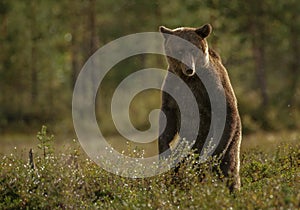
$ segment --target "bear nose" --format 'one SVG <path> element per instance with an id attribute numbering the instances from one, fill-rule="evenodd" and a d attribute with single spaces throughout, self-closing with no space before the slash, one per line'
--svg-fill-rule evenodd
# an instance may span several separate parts
<path id="1" fill-rule="evenodd" d="M 186 72 L 187 76 L 189 76 L 193 75 L 194 71 L 191 69 L 187 69 Z"/>

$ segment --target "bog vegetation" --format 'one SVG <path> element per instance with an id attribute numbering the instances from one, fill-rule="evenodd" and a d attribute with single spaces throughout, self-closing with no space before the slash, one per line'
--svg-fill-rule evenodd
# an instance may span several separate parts
<path id="1" fill-rule="evenodd" d="M 0 209 L 94 209 L 200 209 L 300 209 L 300 203 L 300 147 L 299 143 L 300 113 L 300 14 L 300 1 L 295 0 L 275 1 L 208 0 L 170 1 L 122 0 L 50 1 L 0 0 L 0 147 Z M 238 100 L 243 126 L 243 134 L 252 134 L 244 139 L 244 144 L 255 142 L 258 148 L 242 147 L 241 168 L 242 187 L 240 192 L 229 194 L 224 182 L 210 170 L 213 160 L 197 169 L 192 166 L 193 159 L 189 160 L 177 174 L 171 171 L 155 177 L 144 179 L 127 179 L 108 173 L 91 161 L 76 143 L 62 147 L 68 139 L 76 138 L 73 129 L 71 111 L 71 105 L 73 86 L 82 67 L 87 60 L 98 48 L 115 39 L 133 33 L 151 31 L 157 31 L 160 25 L 175 28 L 181 26 L 198 27 L 210 22 L 215 30 L 208 40 L 210 46 L 219 52 L 227 69 Z M 110 112 L 112 94 L 119 82 L 133 72 L 145 68 L 156 68 L 167 69 L 164 56 L 148 54 L 130 57 L 114 66 L 106 76 L 98 91 L 96 110 L 98 123 L 102 132 L 116 148 L 120 145 Z M 149 128 L 148 113 L 160 105 L 160 91 L 148 90 L 137 95 L 132 102 L 129 113 L 134 126 L 141 130 Z M 17 141 L 12 141 L 19 132 L 26 132 L 30 138 L 42 124 L 47 124 L 59 138 L 48 134 L 44 126 L 34 141 L 26 141 L 22 134 Z M 261 130 L 271 132 L 296 133 L 295 141 L 289 141 L 289 135 L 284 137 L 274 134 L 270 142 L 267 135 L 261 135 Z M 8 148 L 17 144 L 22 145 L 11 152 Z M 28 153 L 31 145 L 33 150 L 28 161 Z M 145 155 L 152 155 L 156 152 L 147 150 Z M 283 138 L 288 144 L 278 144 Z M 146 146 L 156 148 L 155 142 Z M 131 149 L 130 152 L 134 156 L 138 155 Z M 25 152 L 19 149 L 26 148 Z"/>
<path id="2" fill-rule="evenodd" d="M 243 153 L 241 158 L 241 169 L 242 187 L 239 193 L 230 194 L 222 178 L 211 172 L 211 166 L 216 162 L 212 160 L 195 168 L 193 157 L 189 159 L 176 174 L 172 171 L 151 178 L 137 179 L 125 178 L 106 172 L 88 158 L 84 154 L 75 144 L 63 153 L 54 152 L 54 136 L 48 134 L 44 126 L 37 136 L 35 151 L 31 160 L 23 159 L 17 150 L 9 155 L 1 155 L 0 172 L 0 209 L 93 209 L 97 208 L 104 209 L 269 209 L 298 209 L 300 205 L 300 143 L 279 145 L 272 153 L 266 153 L 257 148 Z"/>

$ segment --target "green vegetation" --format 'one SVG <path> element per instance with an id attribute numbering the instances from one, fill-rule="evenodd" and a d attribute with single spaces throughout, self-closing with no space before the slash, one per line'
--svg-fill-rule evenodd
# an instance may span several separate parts
<path id="1" fill-rule="evenodd" d="M 276 1 L 206 0 L 173 1 L 120 0 L 44 1 L 0 0 L 0 160 L 0 209 L 91 209 L 95 208 L 106 209 L 285 209 L 300 209 L 300 147 L 299 143 L 300 115 L 300 14 L 300 1 L 294 0 Z M 243 126 L 242 159 L 241 168 L 242 190 L 233 195 L 229 194 L 224 182 L 210 172 L 210 163 L 202 165 L 199 170 L 193 169 L 191 162 L 186 162 L 181 171 L 176 175 L 172 172 L 146 179 L 127 179 L 109 173 L 103 170 L 87 157 L 76 141 L 67 141 L 76 137 L 73 128 L 71 112 L 71 103 L 73 87 L 78 74 L 86 61 L 96 50 L 114 39 L 133 33 L 156 31 L 161 24 L 171 28 L 183 26 L 198 27 L 206 23 L 211 23 L 214 29 L 208 40 L 210 46 L 219 52 L 231 78 L 232 84 L 238 99 Z M 135 56 L 122 61 L 112 68 L 99 88 L 96 109 L 99 127 L 113 147 L 121 151 L 126 141 L 117 133 L 112 120 L 110 110 L 112 94 L 120 82 L 131 73 L 144 68 L 167 68 L 164 56 L 148 54 Z M 133 125 L 140 130 L 149 129 L 148 114 L 160 105 L 160 91 L 149 90 L 138 94 L 130 105 L 130 115 Z M 157 143 L 153 142 L 137 149 L 147 157 L 157 153 Z M 57 140 L 43 127 L 35 139 L 31 136 L 42 124 L 48 124 Z M 134 157 L 136 145 L 129 145 L 133 150 L 128 152 Z M 31 161 L 27 160 L 30 148 L 35 149 L 30 153 Z M 199 175 L 206 178 L 199 182 Z"/>
<path id="2" fill-rule="evenodd" d="M 241 191 L 230 195 L 225 184 L 217 175 L 210 170 L 212 161 L 197 168 L 193 165 L 193 158 L 185 162 L 177 174 L 171 171 L 155 177 L 143 179 L 135 179 L 125 178 L 106 172 L 86 157 L 82 151 L 74 144 L 71 148 L 65 150 L 63 154 L 53 151 L 54 137 L 46 133 L 46 126 L 37 135 L 39 145 L 34 156 L 34 167 L 25 159 L 20 157 L 17 151 L 9 155 L 1 155 L 0 172 L 0 209 L 94 209 L 98 208 L 103 209 L 197 209 L 298 209 L 300 205 L 300 147 L 299 142 L 279 145 L 272 153 L 266 153 L 261 149 L 253 149 L 243 153 L 241 160 L 241 168 L 242 186 Z"/>

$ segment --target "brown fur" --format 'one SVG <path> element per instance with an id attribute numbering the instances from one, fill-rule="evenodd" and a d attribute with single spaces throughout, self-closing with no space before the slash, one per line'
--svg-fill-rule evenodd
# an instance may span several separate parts
<path id="1" fill-rule="evenodd" d="M 220 142 L 213 154 L 220 157 L 220 168 L 224 176 L 228 177 L 228 182 L 230 191 L 240 188 L 239 166 L 240 162 L 239 158 L 241 138 L 241 123 L 235 95 L 233 90 L 226 70 L 222 63 L 220 56 L 213 50 L 208 48 L 206 37 L 210 35 L 212 29 L 210 25 L 205 25 L 199 28 L 189 28 L 185 27 L 172 30 L 164 27 L 160 27 L 160 31 L 165 37 L 165 51 L 179 50 L 181 49 L 172 49 L 177 47 L 176 45 L 168 46 L 168 39 L 164 34 L 171 34 L 182 38 L 192 43 L 196 46 L 203 52 L 198 59 L 200 64 L 197 68 L 202 70 L 209 71 L 220 80 L 222 84 L 215 83 L 216 86 L 223 86 L 225 93 L 227 109 L 226 118 L 226 122 L 223 134 Z M 211 102 L 206 89 L 204 85 L 197 75 L 187 75 L 188 69 L 186 66 L 179 61 L 171 57 L 167 57 L 168 65 L 169 63 L 168 71 L 172 72 L 179 76 L 189 87 L 192 91 L 197 101 L 201 120 L 200 123 L 197 138 L 193 148 L 199 153 L 202 149 L 209 131 L 211 122 Z M 162 104 L 161 109 L 167 118 L 167 124 L 165 129 L 159 137 L 159 153 L 161 154 L 170 148 L 170 144 L 180 129 L 180 113 L 177 105 L 173 98 L 168 94 L 162 91 Z M 168 84 L 168 75 L 165 81 L 164 88 L 169 85 L 175 85 L 173 84 Z M 207 60 L 205 56 L 208 54 L 208 65 L 203 65 Z M 187 136 L 183 136 L 188 138 L 188 132 Z M 215 100 L 219 99 L 211 99 Z"/>

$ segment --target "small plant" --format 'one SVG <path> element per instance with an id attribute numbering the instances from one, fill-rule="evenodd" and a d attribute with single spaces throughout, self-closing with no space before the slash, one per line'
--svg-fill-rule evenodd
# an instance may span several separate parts
<path id="1" fill-rule="evenodd" d="M 53 154 L 54 150 L 53 146 L 54 136 L 55 135 L 48 135 L 47 132 L 47 128 L 44 124 L 41 129 L 42 130 L 37 133 L 37 140 L 39 141 L 38 148 L 42 150 L 43 151 L 43 155 L 46 160 L 47 153 L 48 154 Z"/>

